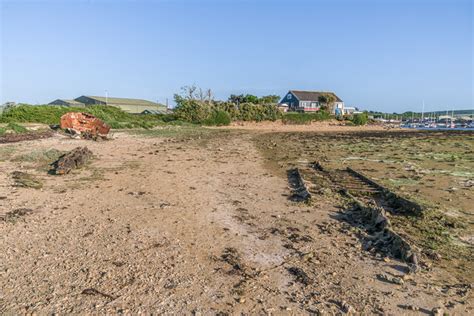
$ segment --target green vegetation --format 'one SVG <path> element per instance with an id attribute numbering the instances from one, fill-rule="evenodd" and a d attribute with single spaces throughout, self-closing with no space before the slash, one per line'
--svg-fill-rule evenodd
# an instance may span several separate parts
<path id="1" fill-rule="evenodd" d="M 56 149 L 52 148 L 53 149 L 40 149 L 14 156 L 11 160 L 19 162 L 26 162 L 32 164 L 36 169 L 45 170 L 50 170 L 49 165 L 56 160 L 65 153 Z"/>
<path id="2" fill-rule="evenodd" d="M 11 124 L 18 123 L 28 123 L 59 124 L 61 116 L 69 112 L 85 112 L 93 115 L 101 119 L 113 128 L 151 128 L 162 123 L 162 116 L 154 115 L 133 115 L 125 112 L 118 108 L 110 106 L 93 106 L 85 108 L 68 107 L 47 105 L 37 106 L 23 104 L 18 106 L 12 107 L 2 113 L 0 117 L 0 123 L 7 123 Z"/>
<path id="3" fill-rule="evenodd" d="M 285 113 L 282 118 L 282 122 L 285 124 L 309 124 L 314 121 L 320 121 L 327 120 L 331 118 L 330 114 L 327 112 L 323 110 L 315 113 Z"/>
<path id="4" fill-rule="evenodd" d="M 319 101 L 324 104 L 323 109 L 316 113 L 282 113 L 279 109 L 277 103 L 281 97 L 274 95 L 270 95 L 259 97 L 251 94 L 231 95 L 227 101 L 217 101 L 213 99 L 213 95 L 210 89 L 204 90 L 194 85 L 182 87 L 180 93 L 174 95 L 176 106 L 173 114 L 144 115 L 130 114 L 116 107 L 99 105 L 82 108 L 47 105 L 35 106 L 24 104 L 7 108 L 0 116 L 0 123 L 28 123 L 59 124 L 61 116 L 69 112 L 85 112 L 95 116 L 102 120 L 114 129 L 131 129 L 140 128 L 149 129 L 164 125 L 175 124 L 179 125 L 183 122 L 194 124 L 212 126 L 223 126 L 228 125 L 233 121 L 252 121 L 257 122 L 282 120 L 284 124 L 308 124 L 314 121 L 323 121 L 331 118 L 330 111 L 335 101 L 335 96 L 330 93 L 323 94 Z M 360 116 L 356 115 L 350 124 L 361 125 L 367 123 L 367 114 Z M 5 128 L 0 128 L 0 134 L 7 132 Z M 18 124 L 14 130 L 20 132 Z M 341 115 L 340 120 L 345 119 Z"/>
<path id="5" fill-rule="evenodd" d="M 472 257 L 467 248 L 459 245 L 454 242 L 456 234 L 460 231 L 467 228 L 465 224 L 461 220 L 444 214 L 440 211 L 433 209 L 426 210 L 419 216 L 391 216 L 391 222 L 395 229 L 408 235 L 426 253 L 435 252 L 440 254 L 444 258 L 458 258 L 461 256 L 467 258 Z"/>
<path id="6" fill-rule="evenodd" d="M 365 113 L 355 114 L 352 119 L 353 120 L 351 120 L 354 125 L 358 125 L 358 126 L 362 125 L 366 125 L 368 121 L 368 117 L 367 113 L 363 112 Z"/>
<path id="7" fill-rule="evenodd" d="M 33 175 L 24 172 L 16 171 L 12 173 L 12 177 L 15 183 L 15 186 L 20 187 L 32 188 L 37 189 L 41 189 L 43 186 L 42 182 Z"/>
<path id="8" fill-rule="evenodd" d="M 277 96 L 268 96 L 260 98 L 251 95 L 241 96 L 231 96 L 227 102 L 212 100 L 212 91 L 208 90 L 204 91 L 196 86 L 190 86 L 188 87 L 183 87 L 181 94 L 175 94 L 174 98 L 176 103 L 175 114 L 176 118 L 190 123 L 209 125 L 228 125 L 232 120 L 255 121 L 260 121 L 269 120 L 274 121 L 281 117 L 281 113 L 278 109 L 277 105 L 273 103 L 262 103 L 265 101 L 273 101 L 277 99 Z M 228 121 L 227 117 L 231 118 Z"/>
<path id="9" fill-rule="evenodd" d="M 32 123 L 55 124 L 59 124 L 60 117 L 64 114 L 70 111 L 75 111 L 79 112 L 85 109 L 63 107 L 57 106 L 34 106 L 23 104 L 8 109 L 4 111 L 0 117 L 0 123 Z"/>
<path id="10" fill-rule="evenodd" d="M 230 114 L 225 111 L 221 110 L 215 110 L 217 111 L 213 111 L 209 118 L 207 118 L 204 122 L 205 125 L 223 126 L 228 125 L 231 123 L 231 119 Z"/>
<path id="11" fill-rule="evenodd" d="M 0 135 L 3 135 L 7 133 L 18 133 L 16 134 L 25 133 L 29 131 L 24 127 L 18 124 L 11 122 L 4 127 L 0 127 Z"/>
<path id="12" fill-rule="evenodd" d="M 275 104 L 279 102 L 280 98 L 280 96 L 276 95 L 271 95 L 259 97 L 250 94 L 242 95 L 244 94 L 237 95 L 233 95 L 232 93 L 228 99 L 229 103 L 240 104 L 244 103 L 261 104 Z"/>
<path id="13" fill-rule="evenodd" d="M 334 95 L 330 93 L 323 93 L 323 94 L 319 96 L 318 101 L 323 104 L 325 104 L 322 106 L 322 110 L 327 111 L 331 113 L 333 112 L 333 108 L 332 108 L 336 99 Z"/>
<path id="14" fill-rule="evenodd" d="M 0 162 L 4 162 L 10 159 L 11 157 L 14 153 L 16 149 L 15 147 L 10 145 L 9 146 L 5 146 L 4 145 L 0 146 Z"/>

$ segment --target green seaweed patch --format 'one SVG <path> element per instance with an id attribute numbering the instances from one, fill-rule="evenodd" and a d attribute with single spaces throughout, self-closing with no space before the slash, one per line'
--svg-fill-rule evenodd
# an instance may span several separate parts
<path id="1" fill-rule="evenodd" d="M 473 254 L 468 249 L 457 242 L 456 235 L 467 227 L 462 219 L 449 216 L 436 209 L 426 209 L 420 216 L 393 216 L 390 218 L 395 230 L 402 231 L 419 247 L 425 251 L 433 251 L 437 252 L 443 257 L 447 259 L 454 258 L 461 256 L 467 258 Z"/>
<path id="2" fill-rule="evenodd" d="M 23 172 L 17 171 L 12 172 L 12 177 L 14 181 L 14 186 L 19 187 L 32 188 L 37 189 L 41 189 L 43 186 L 42 182 L 38 179 L 34 175 Z"/>
<path id="3" fill-rule="evenodd" d="M 30 152 L 18 155 L 13 158 L 12 161 L 21 162 L 26 162 L 34 164 L 38 169 L 43 169 L 47 168 L 53 162 L 57 160 L 60 156 L 64 154 L 64 152 L 58 150 L 54 149 L 40 150 L 34 150 Z"/>

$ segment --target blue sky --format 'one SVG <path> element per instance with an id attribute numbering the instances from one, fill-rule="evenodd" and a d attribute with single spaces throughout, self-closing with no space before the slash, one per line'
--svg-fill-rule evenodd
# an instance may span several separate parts
<path id="1" fill-rule="evenodd" d="M 204 88 L 211 88 L 218 99 L 226 99 L 229 94 L 251 93 L 259 95 L 272 94 L 284 95 L 288 89 L 327 90 L 335 91 L 347 104 L 369 109 L 388 111 L 420 110 L 424 99 L 427 110 L 472 109 L 474 96 L 473 71 L 473 6 L 471 0 L 395 0 L 253 1 L 224 0 L 220 1 L 93 1 L 21 1 L 1 0 L 1 85 L 0 102 L 10 101 L 36 103 L 46 103 L 58 98 L 72 98 L 82 95 L 104 95 L 107 89 L 109 96 L 142 98 L 164 102 L 178 92 L 181 86 L 195 84 Z"/>

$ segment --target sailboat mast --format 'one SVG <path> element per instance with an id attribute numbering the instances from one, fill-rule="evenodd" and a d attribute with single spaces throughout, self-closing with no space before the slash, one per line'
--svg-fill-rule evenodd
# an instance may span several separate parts
<path id="1" fill-rule="evenodd" d="M 425 103 L 423 99 L 422 112 L 421 122 L 425 121 L 424 120 L 424 113 Z"/>

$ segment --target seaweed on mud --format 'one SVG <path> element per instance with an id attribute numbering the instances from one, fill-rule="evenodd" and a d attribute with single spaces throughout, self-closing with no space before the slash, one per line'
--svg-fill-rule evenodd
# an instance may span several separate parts
<path id="1" fill-rule="evenodd" d="M 221 256 L 221 259 L 232 267 L 232 269 L 231 273 L 242 273 L 244 269 L 243 265 L 242 265 L 240 256 L 235 248 L 230 247 L 226 248 L 225 248 Z"/>
<path id="2" fill-rule="evenodd" d="M 289 267 L 287 269 L 290 274 L 294 276 L 295 280 L 305 285 L 306 286 L 310 284 L 311 283 L 311 279 L 310 278 L 303 269 L 296 267 Z"/>
<path id="3" fill-rule="evenodd" d="M 33 175 L 25 172 L 18 171 L 14 171 L 11 175 L 13 180 L 14 180 L 14 186 L 19 187 L 32 188 L 37 189 L 41 189 L 43 186 L 42 182 Z"/>
<path id="4" fill-rule="evenodd" d="M 29 214 L 33 212 L 33 210 L 28 208 L 20 208 L 6 213 L 2 216 L 0 216 L 0 220 L 13 223 L 15 222 L 22 217 Z"/>

